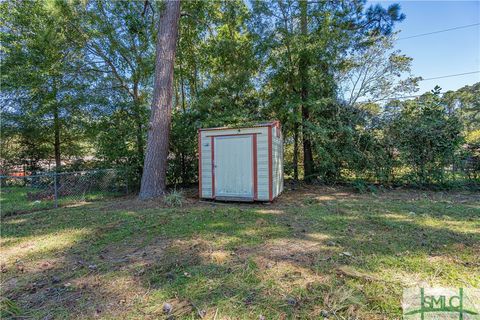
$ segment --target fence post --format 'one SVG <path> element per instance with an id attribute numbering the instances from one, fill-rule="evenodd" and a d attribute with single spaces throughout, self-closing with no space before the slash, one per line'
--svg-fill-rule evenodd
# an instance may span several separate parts
<path id="1" fill-rule="evenodd" d="M 57 174 L 56 172 L 52 175 L 54 175 L 54 207 L 57 208 L 58 206 L 58 195 L 57 178 Z"/>

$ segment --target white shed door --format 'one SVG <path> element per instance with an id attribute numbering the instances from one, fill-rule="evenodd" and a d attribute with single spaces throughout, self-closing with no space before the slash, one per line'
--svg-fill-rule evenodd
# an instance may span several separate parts
<path id="1" fill-rule="evenodd" d="M 248 135 L 246 136 L 215 137 L 214 148 L 215 192 L 216 196 L 248 198 L 253 198 L 253 164 L 252 137 Z"/>

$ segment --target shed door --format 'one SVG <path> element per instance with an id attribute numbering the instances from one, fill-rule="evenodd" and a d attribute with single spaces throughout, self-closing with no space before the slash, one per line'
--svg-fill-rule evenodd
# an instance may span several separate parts
<path id="1" fill-rule="evenodd" d="M 214 159 L 215 181 L 215 195 L 221 197 L 226 197 L 253 198 L 253 165 L 252 136 L 239 136 L 215 137 L 214 147 L 215 153 Z"/>

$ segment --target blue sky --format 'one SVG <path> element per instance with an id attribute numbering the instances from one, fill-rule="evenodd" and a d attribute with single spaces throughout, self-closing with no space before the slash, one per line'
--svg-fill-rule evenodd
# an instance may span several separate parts
<path id="1" fill-rule="evenodd" d="M 413 58 L 413 75 L 429 78 L 480 70 L 480 25 L 472 27 L 397 41 L 396 48 Z M 395 2 L 401 4 L 402 12 L 406 15 L 406 19 L 397 25 L 396 30 L 402 30 L 398 37 L 401 38 L 446 29 L 473 24 L 480 22 L 480 1 L 371 1 L 368 3 L 379 3 L 385 6 Z M 431 90 L 437 84 L 442 88 L 442 92 L 449 90 L 454 90 L 466 85 L 480 82 L 480 73 L 467 75 L 420 82 L 420 93 Z"/>

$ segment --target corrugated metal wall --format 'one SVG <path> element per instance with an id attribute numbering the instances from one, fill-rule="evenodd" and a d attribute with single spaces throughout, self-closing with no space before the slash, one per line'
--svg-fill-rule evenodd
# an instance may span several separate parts
<path id="1" fill-rule="evenodd" d="M 272 174 L 273 182 L 272 187 L 273 185 L 273 198 L 277 197 L 283 190 L 283 138 L 281 134 L 280 128 L 273 127 L 272 138 L 272 158 L 273 170 Z"/>
<path id="2" fill-rule="evenodd" d="M 254 171 L 253 150 L 254 140 L 252 135 L 234 135 L 230 136 L 215 137 L 214 147 L 215 149 L 215 178 L 215 197 L 254 198 Z"/>

